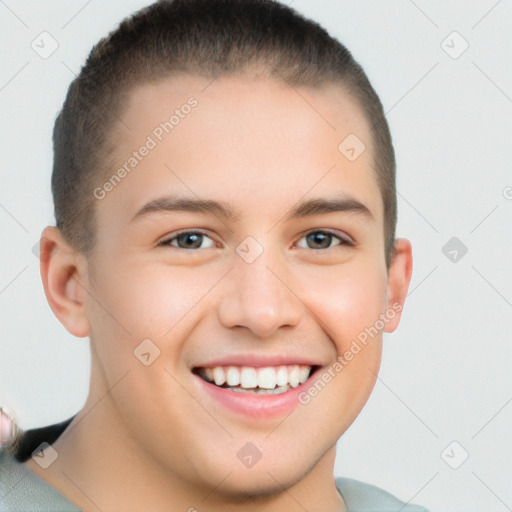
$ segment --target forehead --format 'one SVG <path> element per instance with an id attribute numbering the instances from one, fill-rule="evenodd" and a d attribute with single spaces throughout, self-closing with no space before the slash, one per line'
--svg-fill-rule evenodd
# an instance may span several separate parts
<path id="1" fill-rule="evenodd" d="M 357 102 L 340 85 L 324 85 L 319 88 L 298 87 L 266 78 L 222 77 L 213 80 L 190 75 L 136 87 L 131 91 L 120 114 L 121 121 L 113 132 L 115 160 L 110 163 L 109 170 L 111 175 L 123 165 L 128 171 L 101 207 L 122 210 L 128 215 L 164 190 L 215 198 L 234 204 L 237 210 L 266 212 L 270 216 L 277 214 L 277 209 L 306 195 L 318 196 L 338 191 L 372 206 L 372 212 L 376 218 L 382 217 L 382 205 L 372 165 L 372 143 L 367 122 Z M 141 159 L 139 149 L 149 147 Z"/>

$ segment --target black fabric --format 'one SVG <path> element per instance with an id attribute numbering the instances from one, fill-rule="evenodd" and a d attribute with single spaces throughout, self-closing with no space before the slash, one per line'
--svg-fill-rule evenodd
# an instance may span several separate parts
<path id="1" fill-rule="evenodd" d="M 12 447 L 12 452 L 15 458 L 20 462 L 24 462 L 29 459 L 33 452 L 41 443 L 45 442 L 49 444 L 53 444 L 72 421 L 74 416 L 60 423 L 40 428 L 32 429 L 21 433 L 18 438 L 16 444 Z"/>

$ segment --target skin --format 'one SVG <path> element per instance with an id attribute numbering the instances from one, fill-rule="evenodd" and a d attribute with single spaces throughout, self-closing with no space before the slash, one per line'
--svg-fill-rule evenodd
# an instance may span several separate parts
<path id="1" fill-rule="evenodd" d="M 42 280 L 51 309 L 69 332 L 79 337 L 90 336 L 92 356 L 90 392 L 86 404 L 54 446 L 60 457 L 45 471 L 30 459 L 25 465 L 86 511 L 187 510 L 212 511 L 345 510 L 345 505 L 335 486 L 333 474 L 336 442 L 356 418 L 373 389 L 381 360 L 382 330 L 306 405 L 299 404 L 287 418 L 250 418 L 227 409 L 206 397 L 191 368 L 220 356 L 244 354 L 311 358 L 320 365 L 320 376 L 380 314 L 405 300 L 412 269 L 411 245 L 404 238 L 396 241 L 396 254 L 388 270 L 385 264 L 382 200 L 371 165 L 373 154 L 368 125 L 356 103 L 340 87 L 296 88 L 275 81 L 235 77 L 218 78 L 209 85 L 206 79 L 188 76 L 134 88 L 120 117 L 132 130 L 117 126 L 114 132 L 117 167 L 126 161 L 160 122 L 193 95 L 199 103 L 118 186 L 96 203 L 97 227 L 95 249 L 87 257 L 70 248 L 56 228 L 48 227 L 42 235 Z M 178 193 L 189 197 L 222 201 L 239 215 L 225 219 L 211 212 L 165 211 L 134 217 L 145 204 L 159 197 Z M 329 198 L 339 194 L 364 204 L 371 214 L 339 211 L 293 219 L 285 217 L 300 199 Z M 207 236 L 197 250 L 157 245 L 179 231 L 200 229 Z M 366 144 L 366 150 L 352 163 L 337 149 L 341 141 L 352 132 Z M 135 358 L 132 351 L 147 337 L 160 348 L 160 356 L 148 367 Z M 250 235 L 260 243 L 264 252 L 250 265 L 236 253 L 237 246 Z M 235 455 L 248 441 L 258 447 L 263 458 L 248 470 Z M 326 229 L 335 235 L 317 250 L 305 235 Z M 400 311 L 382 329 L 391 333 L 399 324 Z M 340 244 L 336 236 L 350 237 L 354 245 Z"/>

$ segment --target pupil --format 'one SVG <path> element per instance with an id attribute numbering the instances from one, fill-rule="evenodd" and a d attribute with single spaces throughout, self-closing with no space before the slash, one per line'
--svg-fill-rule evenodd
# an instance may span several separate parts
<path id="1" fill-rule="evenodd" d="M 308 236 L 308 242 L 312 242 L 313 247 L 311 248 L 328 248 L 330 244 L 331 240 L 331 235 L 329 235 L 324 233 L 316 232 L 318 233 L 313 233 L 309 235 Z"/>
<path id="2" fill-rule="evenodd" d="M 187 233 L 178 236 L 178 245 L 182 248 L 197 248 L 201 246 L 203 237 L 201 234 Z"/>

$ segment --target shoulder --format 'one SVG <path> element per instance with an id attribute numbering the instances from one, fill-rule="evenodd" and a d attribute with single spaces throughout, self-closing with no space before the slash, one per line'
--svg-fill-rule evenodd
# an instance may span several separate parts
<path id="1" fill-rule="evenodd" d="M 349 512 L 429 512 L 421 506 L 406 503 L 391 494 L 376 486 L 352 479 L 346 478 L 336 478 L 336 485 L 346 504 Z"/>
<path id="2" fill-rule="evenodd" d="M 1 512 L 7 512 L 22 511 L 27 512 L 44 511 L 75 512 L 79 510 L 55 489 L 49 485 L 13 457 L 13 455 L 6 450 L 0 450 L 0 480 Z"/>

